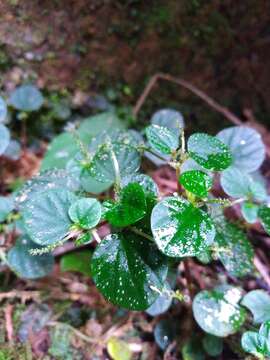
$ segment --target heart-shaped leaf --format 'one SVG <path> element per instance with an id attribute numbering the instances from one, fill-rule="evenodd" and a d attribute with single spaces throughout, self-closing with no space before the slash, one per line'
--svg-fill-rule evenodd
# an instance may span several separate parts
<path id="1" fill-rule="evenodd" d="M 142 186 L 137 183 L 130 183 L 121 190 L 119 201 L 118 201 L 106 211 L 105 217 L 111 225 L 118 227 L 124 227 L 133 224 L 139 220 L 143 218 L 146 213 L 146 203 L 145 194 Z"/>
<path id="2" fill-rule="evenodd" d="M 211 177 L 205 173 L 201 171 L 197 170 L 190 170 L 192 171 L 187 171 L 182 174 L 181 175 L 179 179 L 180 184 L 187 190 L 192 193 L 199 197 L 203 198 L 206 197 L 213 184 L 213 181 Z"/>
<path id="3" fill-rule="evenodd" d="M 92 275 L 97 287 L 106 298 L 114 304 L 132 310 L 145 310 L 156 300 L 159 295 L 158 291 L 162 291 L 167 273 L 167 265 L 165 259 L 157 250 L 153 243 L 131 232 L 124 232 L 116 234 L 112 234 L 103 239 L 96 249 L 93 255 L 91 266 Z"/>
<path id="4" fill-rule="evenodd" d="M 111 145 L 105 144 L 101 145 L 93 157 L 91 163 L 89 167 L 89 172 L 91 176 L 100 182 L 106 182 L 106 183 L 115 181 L 115 159 L 117 161 L 121 178 L 135 172 L 139 169 L 140 165 L 140 155 L 137 149 L 129 145 L 116 143 Z"/>
<path id="5" fill-rule="evenodd" d="M 67 234 L 72 223 L 69 217 L 68 212 L 70 207 L 77 199 L 75 195 L 66 189 L 54 189 L 41 193 L 34 193 L 26 203 L 22 210 L 22 214 L 26 230 L 28 234 L 35 243 L 45 246 L 46 245 L 52 245 L 62 240 Z"/>
<path id="6" fill-rule="evenodd" d="M 231 223 L 225 221 L 221 226 L 220 222 L 216 227 L 217 232 L 216 236 L 215 241 L 222 250 L 217 254 L 220 260 L 226 269 L 232 276 L 241 277 L 246 275 L 254 271 L 253 260 L 254 256 L 254 252 L 250 242 L 245 233 L 239 228 L 235 225 Z"/>
<path id="7" fill-rule="evenodd" d="M 5 152 L 9 144 L 10 140 L 10 133 L 8 129 L 2 124 L 0 124 L 0 156 Z"/>
<path id="8" fill-rule="evenodd" d="M 220 286 L 210 291 L 204 290 L 196 295 L 193 302 L 193 313 L 196 321 L 204 331 L 215 336 L 224 337 L 236 333 L 243 323 L 244 323 L 246 315 L 245 309 L 239 306 L 238 303 L 241 298 L 241 293 L 239 289 L 231 286 L 225 285 L 227 286 Z"/>
<path id="9" fill-rule="evenodd" d="M 187 146 L 190 157 L 195 160 L 198 164 L 207 169 L 216 171 L 220 171 L 224 170 L 230 166 L 232 161 L 232 157 L 228 147 L 217 138 L 203 133 L 196 133 L 191 136 L 188 140 Z"/>
<path id="10" fill-rule="evenodd" d="M 220 140 L 228 146 L 232 154 L 233 161 L 232 162 L 232 166 L 233 166 L 241 171 L 248 173 L 254 172 L 260 167 L 264 160 L 265 156 L 265 147 L 262 140 L 261 135 L 254 129 L 244 126 L 235 126 L 223 130 L 218 133 L 217 136 Z"/>
<path id="11" fill-rule="evenodd" d="M 158 247 L 165 255 L 173 257 L 195 256 L 205 249 L 209 245 L 213 242 L 215 235 L 215 229 L 212 221 L 208 214 L 201 210 L 195 207 L 185 199 L 178 197 L 169 197 L 164 199 L 154 207 L 151 218 L 151 227 L 154 239 Z"/>
<path id="12" fill-rule="evenodd" d="M 99 223 L 101 216 L 101 206 L 99 202 L 95 199 L 91 198 L 82 198 L 80 199 L 79 199 L 71 205 L 68 212 L 71 219 L 74 223 L 79 225 L 81 228 L 85 229 L 89 229 L 93 228 Z"/>
<path id="13" fill-rule="evenodd" d="M 258 217 L 258 213 L 259 207 L 258 205 L 247 201 L 241 204 L 241 210 L 243 217 L 248 223 L 252 224 L 256 222 Z"/>
<path id="14" fill-rule="evenodd" d="M 181 129 L 184 128 L 184 119 L 181 113 L 175 110 L 171 109 L 161 109 L 154 113 L 151 119 L 151 123 L 155 125 L 157 125 L 165 127 L 171 130 L 179 137 L 181 132 Z"/>
<path id="15" fill-rule="evenodd" d="M 7 255 L 7 260 L 8 264 L 15 273 L 20 277 L 27 279 L 35 279 L 43 277 L 47 275 L 52 271 L 54 263 L 54 257 L 50 254 L 45 254 L 34 256 L 35 255 L 30 255 L 29 251 L 34 248 L 38 248 L 41 249 L 41 247 L 34 243 L 27 237 L 20 237 L 17 241 L 15 246 L 10 249 Z"/>
<path id="16" fill-rule="evenodd" d="M 266 232 L 270 235 L 270 207 L 266 206 L 262 206 L 259 208 L 258 215 L 258 216 Z"/>
<path id="17" fill-rule="evenodd" d="M 9 101 L 12 106 L 17 110 L 29 112 L 38 110 L 43 104 L 44 99 L 41 93 L 38 89 L 38 88 L 32 85 L 22 85 L 14 90 L 11 95 Z"/>
<path id="18" fill-rule="evenodd" d="M 179 138 L 176 133 L 169 129 L 168 128 L 157 125 L 152 125 L 146 128 L 146 135 L 151 148 L 152 148 L 158 152 L 164 154 L 170 154 L 174 151 L 179 147 Z"/>
<path id="19" fill-rule="evenodd" d="M 7 114 L 7 108 L 6 103 L 2 97 L 0 95 L 0 123 L 3 123 L 5 121 Z"/>
<path id="20" fill-rule="evenodd" d="M 253 316 L 253 320 L 255 324 L 260 324 L 268 320 L 270 320 L 270 297 L 268 293 L 266 291 L 258 289 L 259 290 L 255 290 L 251 291 L 244 296 L 241 302 L 241 304 L 250 310 Z"/>

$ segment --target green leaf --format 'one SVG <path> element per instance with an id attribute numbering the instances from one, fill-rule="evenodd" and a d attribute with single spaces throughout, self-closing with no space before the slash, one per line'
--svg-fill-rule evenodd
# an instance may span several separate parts
<path id="1" fill-rule="evenodd" d="M 133 356 L 132 352 L 130 349 L 128 344 L 122 340 L 118 339 L 115 337 L 111 337 L 108 342 L 107 347 L 108 352 L 110 356 L 113 360 L 131 360 Z"/>
<path id="2" fill-rule="evenodd" d="M 80 176 L 80 180 L 82 188 L 87 192 L 94 194 L 98 194 L 102 193 L 107 190 L 111 187 L 113 183 L 112 181 L 104 182 L 100 182 L 95 179 L 91 174 L 88 168 L 86 168 L 81 171 Z"/>
<path id="3" fill-rule="evenodd" d="M 81 273 L 87 276 L 91 276 L 91 263 L 92 251 L 88 250 L 80 250 L 82 251 L 78 251 L 71 253 L 66 254 L 61 257 L 60 264 L 60 268 L 62 272 L 71 271 L 73 271 Z"/>
<path id="4" fill-rule="evenodd" d="M 106 144 L 101 145 L 93 157 L 90 165 L 89 170 L 90 175 L 98 181 L 107 183 L 115 181 L 115 167 L 113 159 L 113 153 L 115 156 L 118 164 L 121 177 L 123 177 L 135 172 L 139 169 L 140 165 L 140 154 L 137 149 L 129 145 L 115 143 L 110 145 Z"/>
<path id="5" fill-rule="evenodd" d="M 6 126 L 5 126 L 2 124 L 0 124 L 0 156 L 5 152 L 9 144 L 10 140 L 10 133 Z"/>
<path id="6" fill-rule="evenodd" d="M 223 342 L 221 338 L 211 335 L 207 334 L 203 339 L 203 346 L 208 355 L 215 357 L 221 354 L 223 350 Z"/>
<path id="7" fill-rule="evenodd" d="M 157 125 L 165 127 L 171 130 L 179 137 L 181 133 L 181 129 L 184 128 L 184 119 L 181 113 L 175 110 L 171 109 L 161 109 L 154 113 L 151 119 L 151 123 L 154 125 Z"/>
<path id="8" fill-rule="evenodd" d="M 248 223 L 252 224 L 256 222 L 258 217 L 258 213 L 259 207 L 258 205 L 247 201 L 241 204 L 241 211 L 244 218 Z"/>
<path id="9" fill-rule="evenodd" d="M 270 297 L 268 293 L 266 291 L 258 289 L 259 290 L 255 290 L 251 291 L 244 296 L 241 302 L 241 304 L 250 310 L 253 316 L 253 320 L 255 324 L 260 324 L 268 320 L 270 320 Z"/>
<path id="10" fill-rule="evenodd" d="M 259 207 L 258 216 L 266 232 L 270 235 L 270 207 L 264 206 Z"/>
<path id="11" fill-rule="evenodd" d="M 185 199 L 178 197 L 168 197 L 164 199 L 154 207 L 151 218 L 151 227 L 154 239 L 158 247 L 165 255 L 173 257 L 195 256 L 205 249 L 209 245 L 213 242 L 215 235 L 215 229 L 212 221 L 208 214 L 201 210 L 195 207 Z"/>
<path id="12" fill-rule="evenodd" d="M 260 201 L 264 201 L 267 196 L 266 190 L 262 184 L 256 181 L 248 174 L 244 173 L 238 169 L 233 167 L 229 167 L 231 168 L 225 170 L 221 175 L 221 180 L 220 178 L 221 185 L 226 194 L 235 198 L 241 198 L 252 199 Z"/>
<path id="13" fill-rule="evenodd" d="M 137 183 L 130 183 L 120 191 L 120 197 L 118 201 L 106 211 L 105 217 L 108 222 L 112 225 L 118 227 L 124 227 L 133 224 L 139 220 L 143 218 L 146 213 L 146 201 L 144 192 L 142 186 Z"/>
<path id="14" fill-rule="evenodd" d="M 13 211 L 15 204 L 14 205 L 14 200 L 11 196 L 9 197 L 0 196 L 0 222 L 1 222 L 5 221 L 10 212 Z"/>
<path id="15" fill-rule="evenodd" d="M 152 125 L 146 128 L 146 136 L 151 147 L 152 148 L 160 153 L 165 154 L 170 154 L 174 151 L 179 147 L 179 137 L 173 131 L 168 129 L 168 128 L 156 125 Z"/>
<path id="16" fill-rule="evenodd" d="M 220 224 L 216 226 L 217 233 L 216 236 L 215 241 L 220 248 L 224 248 L 218 254 L 218 256 L 225 268 L 232 276 L 241 277 L 246 275 L 254 271 L 253 261 L 254 255 L 254 251 L 251 244 L 246 235 L 240 228 L 233 224 L 225 221 L 222 225 Z"/>
<path id="17" fill-rule="evenodd" d="M 76 201 L 76 195 L 65 189 L 52 189 L 40 194 L 38 193 L 33 194 L 22 209 L 22 214 L 26 230 L 28 234 L 35 243 L 45 246 L 46 245 L 52 245 L 62 240 L 67 234 L 72 224 L 68 214 L 68 210 L 72 203 Z"/>
<path id="18" fill-rule="evenodd" d="M 159 295 L 157 290 L 162 291 L 168 268 L 165 259 L 151 242 L 131 232 L 123 232 L 121 233 L 108 235 L 97 247 L 93 255 L 91 267 L 92 275 L 97 287 L 104 296 L 111 302 L 121 307 L 133 310 L 145 310 L 156 300 Z"/>
<path id="19" fill-rule="evenodd" d="M 186 342 L 182 348 L 181 351 L 183 359 L 184 360 L 205 360 L 205 353 L 204 353 L 201 341 L 202 340 L 198 337 L 192 336 L 191 339 Z"/>
<path id="20" fill-rule="evenodd" d="M 186 159 L 181 166 L 180 173 L 182 174 L 186 172 L 196 170 L 201 171 L 205 173 L 210 177 L 212 178 L 213 177 L 213 173 L 209 170 L 206 169 L 201 166 L 194 160 L 190 158 Z"/>
<path id="21" fill-rule="evenodd" d="M 171 290 L 171 288 L 167 281 L 164 287 L 165 292 L 164 290 L 161 295 L 159 295 L 157 299 L 155 301 L 146 311 L 147 314 L 154 317 L 166 312 L 168 310 L 172 303 L 172 298 L 169 294 L 169 293 Z"/>
<path id="22" fill-rule="evenodd" d="M 217 136 L 220 140 L 228 146 L 232 154 L 232 166 L 244 172 L 249 173 L 256 171 L 262 164 L 264 160 L 265 156 L 265 147 L 262 140 L 261 135 L 254 129 L 244 126 L 235 126 L 223 130 L 218 133 Z"/>
<path id="23" fill-rule="evenodd" d="M 45 254 L 36 256 L 30 255 L 29 251 L 34 248 L 42 248 L 38 246 L 27 237 L 22 237 L 17 240 L 15 245 L 9 251 L 7 255 L 7 260 L 8 264 L 11 268 L 19 277 L 27 279 L 35 279 L 43 277 L 48 275 L 52 271 L 54 263 L 54 257 L 50 254 Z"/>
<path id="24" fill-rule="evenodd" d="M 6 103 L 2 97 L 0 95 L 0 123 L 3 123 L 5 121 L 7 114 L 7 108 Z"/>
<path id="25" fill-rule="evenodd" d="M 159 347 L 163 350 L 167 350 L 165 349 L 173 342 L 176 335 L 176 333 L 175 324 L 167 319 L 161 319 L 156 325 L 154 329 L 154 335 L 155 341 Z"/>
<path id="26" fill-rule="evenodd" d="M 193 302 L 193 313 L 196 321 L 201 328 L 206 332 L 215 336 L 221 337 L 225 337 L 234 333 L 237 332 L 244 322 L 246 315 L 245 309 L 239 306 L 238 303 L 241 298 L 241 293 L 239 289 L 228 285 L 220 286 L 210 291 L 204 290 L 196 295 Z"/>
<path id="27" fill-rule="evenodd" d="M 13 106 L 17 110 L 29 112 L 39 110 L 39 109 L 43 104 L 44 100 L 42 95 L 38 88 L 32 85 L 22 85 L 14 90 L 11 95 L 9 101 L 12 107 Z"/>
<path id="28" fill-rule="evenodd" d="M 250 331 L 246 331 L 242 336 L 241 341 L 241 345 L 243 349 L 247 352 L 252 354 L 262 359 L 264 358 L 260 344 L 259 334 L 256 332 Z"/>
<path id="29" fill-rule="evenodd" d="M 10 140 L 10 141 L 4 153 L 4 156 L 9 159 L 14 160 L 14 161 L 19 160 L 21 153 L 21 146 L 19 142 L 15 140 Z"/>
<path id="30" fill-rule="evenodd" d="M 187 146 L 190 157 L 203 167 L 207 169 L 216 171 L 220 171 L 224 170 L 230 166 L 232 161 L 232 157 L 228 147 L 217 138 L 203 133 L 196 133 L 191 136 L 188 140 Z"/>
<path id="31" fill-rule="evenodd" d="M 71 219 L 74 223 L 79 225 L 81 228 L 85 229 L 89 229 L 93 228 L 99 223 L 101 216 L 101 206 L 99 202 L 95 199 L 91 198 L 82 198 L 80 199 L 79 199 L 71 205 L 68 212 Z"/>
<path id="32" fill-rule="evenodd" d="M 192 193 L 199 197 L 203 198 L 206 197 L 213 184 L 213 181 L 210 176 L 203 172 L 198 170 L 190 170 L 192 171 L 187 171 L 182 174 L 181 175 L 179 179 L 180 184 L 187 190 Z"/>

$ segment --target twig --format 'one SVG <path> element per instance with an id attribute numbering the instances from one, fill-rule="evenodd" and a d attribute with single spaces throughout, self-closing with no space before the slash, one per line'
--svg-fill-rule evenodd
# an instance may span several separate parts
<path id="1" fill-rule="evenodd" d="M 254 264 L 256 268 L 269 288 L 270 290 L 270 277 L 267 268 L 268 267 L 264 265 L 259 258 L 258 255 L 255 255 L 254 260 Z"/>
<path id="2" fill-rule="evenodd" d="M 52 321 L 47 324 L 47 325 L 52 327 L 59 326 L 64 326 L 70 329 L 73 333 L 84 341 L 91 344 L 96 344 L 98 341 L 87 336 L 80 331 L 75 328 L 69 324 L 56 321 Z"/>
<path id="3" fill-rule="evenodd" d="M 5 317 L 6 329 L 8 342 L 13 342 L 13 325 L 12 318 L 13 306 L 10 304 L 8 304 L 5 309 Z"/>
<path id="4" fill-rule="evenodd" d="M 22 301 L 23 302 L 30 299 L 40 300 L 40 292 L 38 291 L 18 291 L 14 290 L 9 292 L 0 293 L 0 302 L 6 299 L 20 298 Z"/>

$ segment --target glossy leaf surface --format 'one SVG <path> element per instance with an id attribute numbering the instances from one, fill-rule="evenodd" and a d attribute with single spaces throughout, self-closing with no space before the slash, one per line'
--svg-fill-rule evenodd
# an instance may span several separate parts
<path id="1" fill-rule="evenodd" d="M 161 109 L 154 113 L 151 119 L 151 123 L 155 125 L 157 125 L 165 127 L 171 130 L 178 136 L 180 136 L 181 129 L 184 127 L 184 119 L 181 113 L 178 111 L 171 109 Z"/>
<path id="2" fill-rule="evenodd" d="M 99 223 L 101 216 L 101 206 L 99 202 L 95 199 L 91 198 L 81 198 L 74 202 L 71 206 L 68 211 L 70 217 L 73 222 L 77 224 L 82 228 L 85 229 L 89 229 L 93 228 Z"/>
<path id="3" fill-rule="evenodd" d="M 103 239 L 94 252 L 91 266 L 93 278 L 98 288 L 107 299 L 118 306 L 132 310 L 145 310 L 156 300 L 159 294 L 152 288 L 162 289 L 167 273 L 167 265 L 165 259 L 157 250 L 151 242 L 131 232 L 123 232 L 125 233 L 112 234 Z"/>
<path id="4" fill-rule="evenodd" d="M 252 224 L 256 222 L 258 217 L 258 213 L 259 207 L 258 205 L 247 201 L 241 204 L 241 210 L 243 217 L 248 223 Z"/>
<path id="5" fill-rule="evenodd" d="M 266 291 L 258 289 L 259 290 L 254 290 L 247 293 L 243 298 L 241 302 L 241 304 L 250 310 L 253 316 L 253 320 L 255 324 L 260 324 L 268 320 L 270 320 L 270 297 L 268 293 Z"/>
<path id="6" fill-rule="evenodd" d="M 171 130 L 168 129 L 168 128 L 157 125 L 152 125 L 146 128 L 146 135 L 151 148 L 152 148 L 158 152 L 164 154 L 170 154 L 174 151 L 179 147 L 179 138 L 176 133 Z"/>
<path id="7" fill-rule="evenodd" d="M 32 85 L 22 85 L 14 90 L 11 95 L 9 101 L 12 106 L 16 109 L 22 111 L 35 111 L 39 109 L 43 104 L 44 99 L 41 93 L 38 89 L 38 88 Z"/>
<path id="8" fill-rule="evenodd" d="M 198 170 L 190 170 L 192 171 L 187 171 L 182 174 L 179 179 L 180 184 L 187 190 L 197 196 L 202 198 L 206 197 L 213 184 L 213 181 L 210 176 L 203 172 Z"/>

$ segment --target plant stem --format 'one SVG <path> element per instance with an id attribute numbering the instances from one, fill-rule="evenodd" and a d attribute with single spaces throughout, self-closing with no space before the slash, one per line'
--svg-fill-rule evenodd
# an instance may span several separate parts
<path id="1" fill-rule="evenodd" d="M 91 231 L 94 238 L 97 242 L 98 243 L 102 242 L 101 241 L 101 239 L 96 229 L 92 229 Z"/>
<path id="2" fill-rule="evenodd" d="M 110 149 L 113 165 L 115 173 L 115 182 L 114 186 L 115 194 L 117 195 L 119 193 L 121 185 L 121 180 L 119 164 L 115 154 L 112 148 L 112 146 Z"/>
<path id="3" fill-rule="evenodd" d="M 153 242 L 154 241 L 153 237 L 147 234 L 140 230 L 135 227 L 131 226 L 133 227 L 130 227 L 130 230 L 136 234 L 141 236 Z"/>

